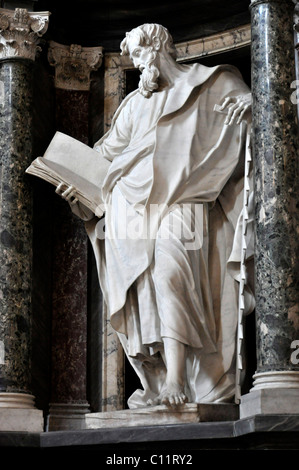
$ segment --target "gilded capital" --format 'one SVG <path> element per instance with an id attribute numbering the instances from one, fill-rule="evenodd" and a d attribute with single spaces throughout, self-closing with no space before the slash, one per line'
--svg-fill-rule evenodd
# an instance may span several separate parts
<path id="1" fill-rule="evenodd" d="M 47 31 L 50 13 L 51 12 L 29 12 L 25 9 L 21 8 L 17 8 L 14 10 L 0 9 L 0 58 L 6 58 L 17 57 L 35 60 L 37 53 L 41 50 L 40 41 L 43 34 Z"/>
<path id="2" fill-rule="evenodd" d="M 55 87 L 70 90 L 83 90 L 88 91 L 90 87 L 90 72 L 98 69 L 102 65 L 103 47 L 81 47 L 83 46 L 73 44 L 69 46 L 60 44 L 53 41 L 51 41 L 49 47 L 48 56 L 49 64 L 55 67 Z"/>

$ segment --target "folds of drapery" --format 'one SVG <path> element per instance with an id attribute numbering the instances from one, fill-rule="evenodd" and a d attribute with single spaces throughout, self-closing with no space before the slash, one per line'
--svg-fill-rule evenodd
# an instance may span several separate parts
<path id="1" fill-rule="evenodd" d="M 241 126 L 224 126 L 224 117 L 213 112 L 214 106 L 230 94 L 238 94 L 248 91 L 245 85 L 228 70 L 212 75 L 204 86 L 195 88 L 188 96 L 184 105 L 176 114 L 163 118 L 157 127 L 155 151 L 153 155 L 153 184 L 144 211 L 135 213 L 136 220 L 142 224 L 150 206 L 163 202 L 165 208 L 148 220 L 152 223 L 144 237 L 118 239 L 115 235 L 118 228 L 128 225 L 128 211 L 124 210 L 129 203 L 124 197 L 116 182 L 106 198 L 107 203 L 105 240 L 98 236 L 100 223 L 94 218 L 85 224 L 95 252 L 101 286 L 111 317 L 111 324 L 118 333 L 129 360 L 140 378 L 143 389 L 135 392 L 129 401 L 130 407 L 144 406 L 148 398 L 154 398 L 159 392 L 165 377 L 165 367 L 160 355 L 163 336 L 174 337 L 188 346 L 186 393 L 192 402 L 213 402 L 230 400 L 234 396 L 236 375 L 236 337 L 239 321 L 239 286 L 241 266 L 246 266 L 246 259 L 242 262 L 242 223 L 244 212 L 244 161 L 247 127 L 244 121 Z M 173 224 L 182 227 L 188 225 L 191 233 L 185 232 L 185 238 L 174 236 Z M 183 210 L 184 206 L 194 210 L 192 225 Z M 192 236 L 196 238 L 198 245 L 190 248 Z M 144 98 L 135 93 L 132 98 L 138 101 Z M 203 209 L 195 214 L 194 208 L 199 206 Z"/>

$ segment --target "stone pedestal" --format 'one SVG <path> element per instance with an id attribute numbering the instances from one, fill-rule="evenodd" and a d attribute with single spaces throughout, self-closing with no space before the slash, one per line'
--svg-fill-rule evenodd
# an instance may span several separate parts
<path id="1" fill-rule="evenodd" d="M 256 281 L 257 365 L 254 385 L 249 395 L 241 398 L 241 415 L 274 411 L 273 404 L 278 402 L 282 409 L 289 409 L 289 393 L 299 401 L 299 370 L 298 361 L 294 361 L 294 345 L 299 338 L 299 267 L 298 263 L 299 243 L 298 231 L 299 227 L 299 174 L 297 110 L 291 99 L 291 86 L 295 79 L 293 21 L 294 6 L 292 0 L 276 1 L 253 0 L 251 5 L 252 21 L 252 83 L 253 105 L 253 151 L 255 175 L 255 234 L 256 238 L 255 259 Z M 276 398 L 268 407 L 273 392 Z M 249 407 L 249 403 L 255 403 L 256 410 Z"/>
<path id="2" fill-rule="evenodd" d="M 35 409 L 35 397 L 32 395 L 21 393 L 12 393 L 7 392 L 3 393 L 0 393 L 0 431 L 37 432 L 42 432 L 44 427 L 43 411 Z"/>
<path id="3" fill-rule="evenodd" d="M 294 415 L 299 415 L 298 402 L 298 389 L 273 388 L 263 389 L 253 391 L 242 398 L 242 405 L 240 408 L 240 419 L 256 415 L 281 415 L 285 414 Z"/>
<path id="4" fill-rule="evenodd" d="M 0 430 L 16 430 L 41 431 L 43 427 L 42 412 L 34 409 L 34 398 L 31 393 L 32 290 L 32 194 L 31 187 L 25 176 L 25 171 L 33 159 L 33 131 L 32 124 L 33 102 L 33 75 L 34 59 L 39 47 L 39 38 L 46 31 L 48 14 L 31 15 L 24 8 L 13 11 L 0 9 L 1 32 L 0 37 L 0 135 L 1 170 L 0 187 L 0 263 L 1 267 L 0 284 L 0 343 L 1 347 L 0 374 Z"/>
<path id="5" fill-rule="evenodd" d="M 150 407 L 128 410 L 97 413 L 91 413 L 85 416 L 86 424 L 86 429 L 115 428 L 141 426 L 163 426 L 177 424 L 181 424 L 205 422 L 236 421 L 239 417 L 239 406 L 232 404 L 199 404 L 192 403 L 173 407 L 169 407 L 165 405 L 161 405 Z"/>
<path id="6" fill-rule="evenodd" d="M 86 428 L 85 421 L 85 417 L 89 411 L 89 404 L 86 402 L 85 404 L 75 403 L 74 404 L 68 403 L 65 404 L 61 403 L 54 404 L 50 404 L 50 409 L 48 425 L 48 430 L 53 431 L 57 431 L 78 430 Z"/>

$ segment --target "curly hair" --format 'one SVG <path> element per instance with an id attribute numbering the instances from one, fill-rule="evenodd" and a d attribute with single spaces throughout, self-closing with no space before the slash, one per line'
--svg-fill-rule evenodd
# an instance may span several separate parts
<path id="1" fill-rule="evenodd" d="M 177 52 L 173 43 L 172 37 L 166 28 L 158 24 L 153 24 L 147 23 L 133 29 L 129 32 L 126 33 L 126 36 L 123 40 L 120 45 L 121 51 L 121 55 L 128 55 L 129 51 L 127 42 L 130 38 L 134 36 L 139 38 L 139 45 L 143 47 L 152 47 L 154 38 L 158 38 L 161 43 L 161 48 L 175 59 L 177 56 Z"/>

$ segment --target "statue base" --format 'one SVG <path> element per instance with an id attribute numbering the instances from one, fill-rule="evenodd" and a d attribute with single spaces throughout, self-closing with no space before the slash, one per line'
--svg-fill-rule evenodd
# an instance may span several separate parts
<path id="1" fill-rule="evenodd" d="M 233 421 L 239 419 L 239 406 L 235 404 L 199 404 L 192 403 L 173 407 L 162 405 L 136 409 L 107 412 L 102 412 L 90 413 L 85 416 L 86 429 L 114 428 L 138 426 L 151 426 L 177 424 L 183 424 L 204 422 Z"/>

